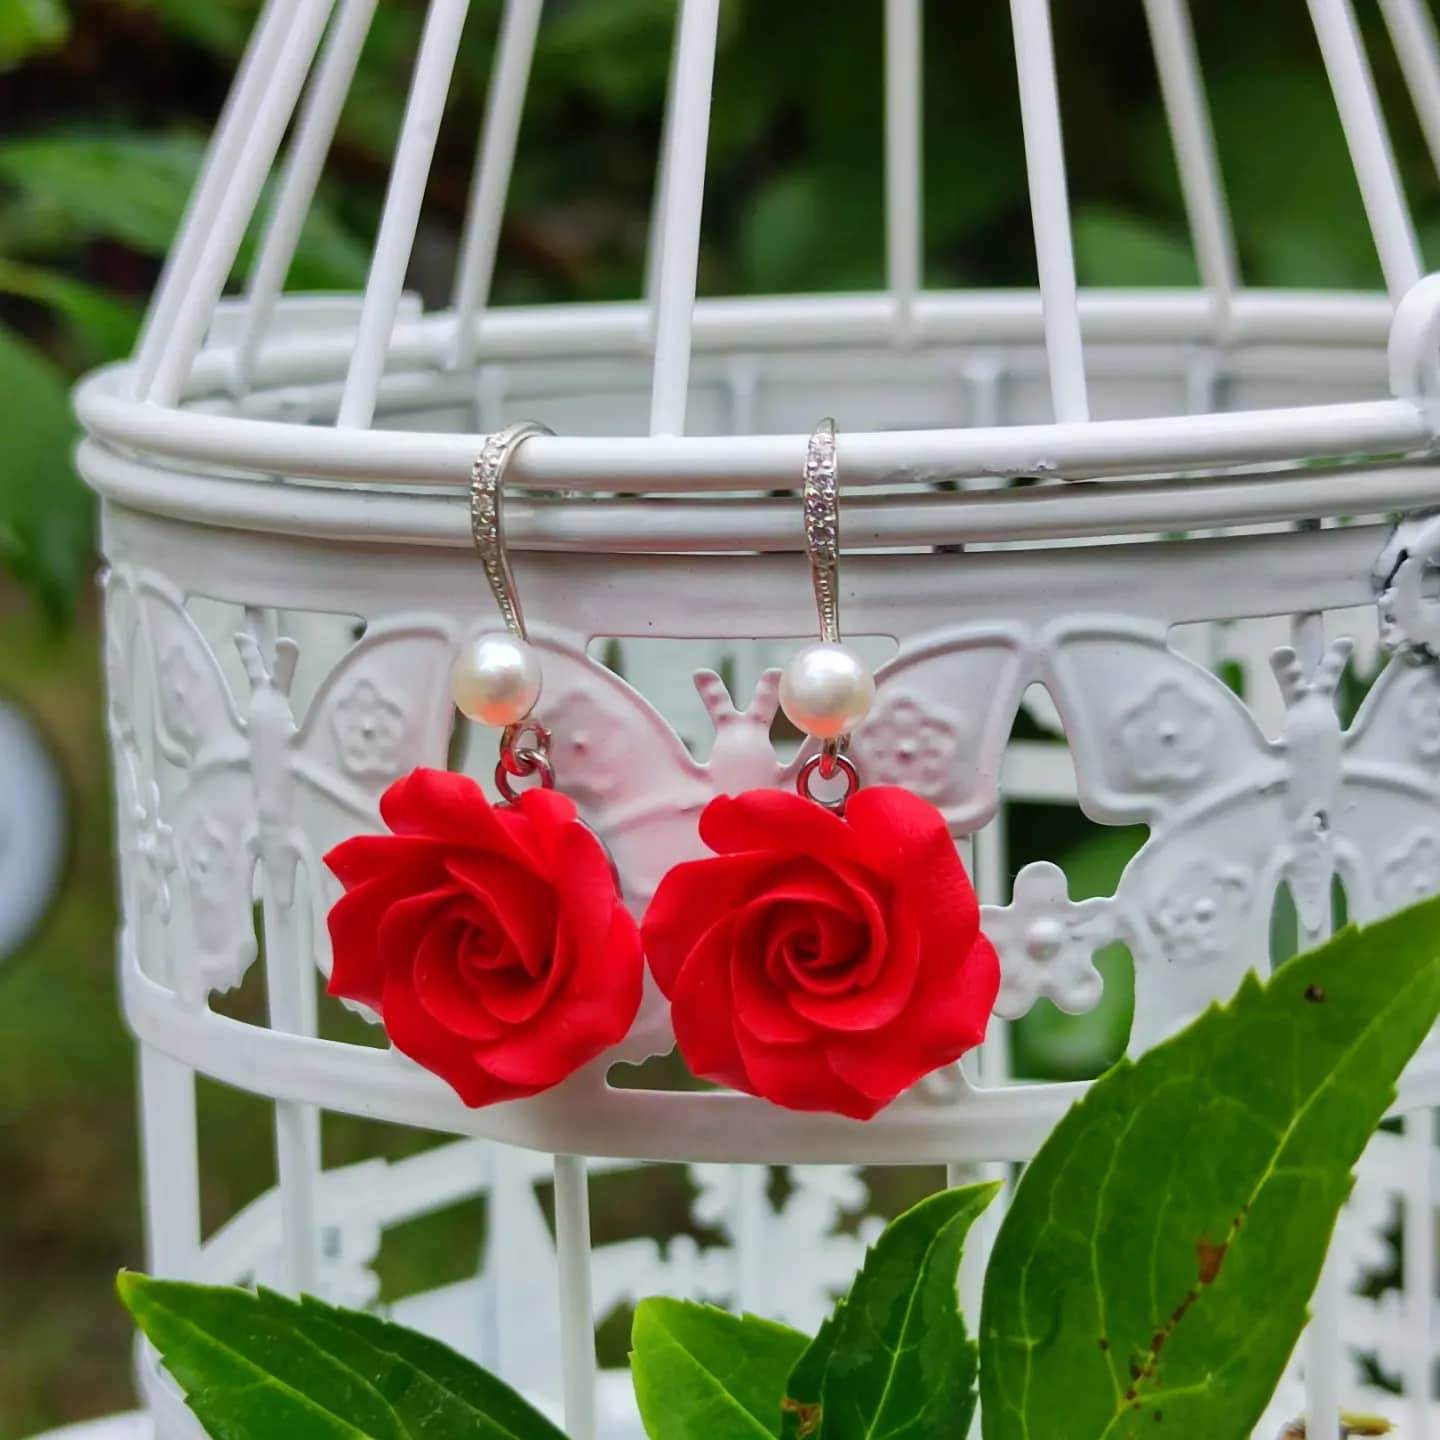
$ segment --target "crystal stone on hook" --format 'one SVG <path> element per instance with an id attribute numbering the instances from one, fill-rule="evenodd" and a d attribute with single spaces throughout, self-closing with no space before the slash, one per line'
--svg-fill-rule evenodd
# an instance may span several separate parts
<path id="1" fill-rule="evenodd" d="M 1010 0 L 1038 280 L 1030 291 L 931 290 L 922 285 L 920 0 L 884 0 L 885 287 L 871 292 L 696 299 L 720 0 L 679 0 L 646 286 L 633 300 L 585 306 L 491 305 L 489 291 L 542 4 L 505 0 L 451 300 L 427 309 L 405 286 L 467 4 L 428 3 L 364 292 L 345 298 L 282 293 L 377 0 L 272 0 L 265 5 L 132 358 L 80 384 L 81 470 L 102 499 L 109 710 L 121 868 L 123 1009 L 139 1043 L 149 1267 L 160 1274 L 370 1300 L 386 1248 L 411 1220 L 485 1196 L 489 1243 L 447 1281 L 393 1302 L 394 1316 L 442 1335 L 563 1416 L 570 1436 L 640 1435 L 623 1370 L 596 1367 L 594 1324 L 658 1290 L 808 1322 L 855 1270 L 883 1203 L 871 1166 L 1007 1175 L 1036 1149 L 1083 1083 L 1014 1077 L 1016 1027 L 1119 1014 L 1139 1052 L 1272 961 L 1272 931 L 1323 939 L 1336 908 L 1363 920 L 1440 888 L 1439 672 L 1424 637 L 1440 527 L 1418 524 L 1400 555 L 1390 533 L 1440 494 L 1440 276 L 1426 276 L 1350 0 L 1307 4 L 1386 284 L 1377 294 L 1259 290 L 1243 283 L 1185 0 L 1143 5 L 1201 283 L 1189 289 L 1078 290 L 1048 0 Z M 671 864 L 701 853 L 695 818 L 715 794 L 793 783 L 814 745 L 775 725 L 776 671 L 815 632 L 799 498 L 808 434 L 822 414 L 837 417 L 845 637 L 875 671 L 876 697 L 850 751 L 879 781 L 914 784 L 945 813 L 1005 945 L 1005 1007 L 982 1050 L 863 1124 L 686 1085 L 656 996 L 618 1050 L 547 1094 L 473 1111 L 323 993 L 334 882 L 318 859 L 345 837 L 376 828 L 383 789 L 416 764 L 492 773 L 495 736 L 456 717 L 449 677 L 470 636 L 502 627 L 470 543 L 466 484 L 485 437 L 519 418 L 544 422 L 509 465 L 508 543 L 545 685 L 533 715 L 553 733 L 558 782 L 607 844 L 637 912 Z M 1335 1435 L 1340 1404 L 1394 1414 L 1409 1437 L 1439 1436 L 1434 1123 L 1440 1056 L 1425 1049 L 1365 1161 L 1303 1344 L 1263 1436 L 1305 1411 L 1315 1435 Z M 244 1091 L 275 1111 L 276 1184 L 213 1230 L 201 1227 L 197 1076 Z M 1440 159 L 1440 60 L 1423 0 L 1381 0 L 1401 64 L 1387 110 L 1410 106 Z M 638 1237 L 587 1211 L 591 1188 L 665 1182 L 656 1162 L 692 1167 L 675 1235 Z M 448 1137 L 440 1146 L 327 1165 L 321 1123 L 338 1114 Z M 1060 875 L 1064 855 L 1011 845 L 1078 804 L 1115 864 Z M 152 1351 L 137 1370 L 159 1440 L 198 1433 Z M 984 1234 L 961 1278 L 973 1324 Z M 249 977 L 269 1004 L 236 1008 L 224 996 Z M 259 244 L 226 297 L 252 219 Z M 1406 661 L 1383 664 L 1378 614 Z"/>

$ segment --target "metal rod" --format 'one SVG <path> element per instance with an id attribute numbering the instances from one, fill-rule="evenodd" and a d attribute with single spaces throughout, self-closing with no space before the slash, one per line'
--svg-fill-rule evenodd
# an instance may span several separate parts
<path id="1" fill-rule="evenodd" d="M 1397 302 L 1424 274 L 1416 234 L 1375 90 L 1374 81 L 1350 0 L 1308 0 L 1310 12 L 1332 87 L 1390 298 Z"/>
<path id="2" fill-rule="evenodd" d="M 665 226 L 664 218 L 667 213 L 680 65 L 680 43 L 683 32 L 677 7 L 656 168 L 656 176 L 649 217 L 645 270 L 642 290 L 652 331 L 657 300 Z"/>
<path id="3" fill-rule="evenodd" d="M 1057 422 L 1083 422 L 1090 417 L 1077 298 L 1077 290 L 1049 0 L 1011 0 L 1011 5 L 1032 216 L 1053 407 Z"/>
<path id="4" fill-rule="evenodd" d="M 140 1112 L 147 1236 L 147 1263 L 152 1274 L 170 1278 L 194 1278 L 198 1271 L 201 1237 L 194 1070 L 144 1043 L 139 1048 Z"/>
<path id="5" fill-rule="evenodd" d="M 571 1440 L 596 1440 L 596 1372 L 591 1265 L 591 1240 L 586 1163 L 584 1157 L 568 1154 L 555 1154 L 554 1167 L 556 1240 L 560 1297 L 561 1350 L 566 1431 Z"/>
<path id="6" fill-rule="evenodd" d="M 1228 328 L 1232 298 L 1239 281 L 1234 234 L 1216 153 L 1213 129 L 1197 55 L 1187 0 L 1145 0 L 1145 7 L 1191 235 L 1201 278 L 1213 300 L 1217 333 L 1223 335 Z"/>
<path id="7" fill-rule="evenodd" d="M 1404 1386 L 1411 1416 L 1410 1433 L 1414 1440 L 1425 1440 L 1433 1434 L 1434 1416 L 1432 1393 L 1436 1345 L 1434 1292 L 1436 1271 L 1435 1110 L 1423 1107 L 1406 1115 L 1404 1139 L 1407 1178 L 1403 1217 L 1404 1295 L 1406 1350 L 1403 1359 Z"/>
<path id="8" fill-rule="evenodd" d="M 274 1116 L 284 1278 L 286 1289 L 293 1294 L 314 1292 L 318 1269 L 318 1230 L 315 1187 L 322 1162 L 319 1111 L 312 1105 L 284 1099 L 274 1101 Z M 316 1031 L 315 987 L 309 954 L 296 935 L 297 915 L 306 914 L 305 906 L 279 903 L 275 879 L 265 870 L 262 881 L 262 904 L 265 945 L 265 975 L 270 1027 L 277 1032 L 312 1037 Z"/>
<path id="9" fill-rule="evenodd" d="M 492 70 L 480 146 L 478 150 L 460 248 L 454 306 L 456 319 L 454 363 L 466 370 L 475 364 L 478 348 L 477 318 L 487 305 L 542 10 L 543 0 L 507 0 Z"/>
<path id="10" fill-rule="evenodd" d="M 249 388 L 259 346 L 268 332 L 277 300 L 283 290 L 373 17 L 377 0 L 341 0 L 340 9 L 333 23 L 301 108 L 295 136 L 287 155 L 276 194 L 247 287 L 245 313 L 234 357 L 234 388 L 241 394 Z"/>
<path id="11" fill-rule="evenodd" d="M 1412 99 L 1435 170 L 1440 174 L 1440 45 L 1433 16 L 1423 0 L 1380 0 L 1380 8 L 1391 34 L 1394 49 Z"/>
<path id="12" fill-rule="evenodd" d="M 663 170 L 667 177 L 660 220 L 660 254 L 654 315 L 654 361 L 649 429 L 652 435 L 681 435 L 684 431 L 692 346 L 691 336 L 696 287 L 708 135 L 720 0 L 682 0 L 675 72 L 672 82 L 673 128 Z"/>
<path id="13" fill-rule="evenodd" d="M 336 426 L 340 428 L 367 429 L 373 420 L 374 404 L 400 302 L 433 155 L 469 0 L 431 0 L 397 147 Z"/>
<path id="14" fill-rule="evenodd" d="M 185 289 L 224 188 L 223 178 L 233 166 L 233 155 L 253 126 L 253 115 L 263 96 L 270 63 L 294 18 L 294 10 L 280 0 L 266 0 L 254 26 L 214 130 L 199 173 L 187 201 L 177 231 L 146 309 L 135 347 L 137 382 L 148 383 L 163 331 L 167 335 L 173 320 L 173 307 Z"/>
<path id="15" fill-rule="evenodd" d="M 913 302 L 923 283 L 922 127 L 923 121 L 922 41 L 922 0 L 885 0 L 885 192 L 887 285 L 894 305 L 896 338 L 901 344 L 911 339 Z"/>

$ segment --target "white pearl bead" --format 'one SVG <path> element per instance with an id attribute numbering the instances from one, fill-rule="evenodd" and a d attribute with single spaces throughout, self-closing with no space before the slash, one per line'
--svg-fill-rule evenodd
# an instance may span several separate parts
<path id="1" fill-rule="evenodd" d="M 875 698 L 875 681 L 866 664 L 854 653 L 837 644 L 823 642 L 809 646 L 793 657 L 782 672 L 779 694 L 781 707 L 789 720 L 803 733 L 819 739 L 836 739 L 849 733 L 867 714 Z"/>
<path id="2" fill-rule="evenodd" d="M 502 727 L 519 722 L 532 712 L 541 692 L 541 669 L 538 655 L 529 644 L 508 634 L 484 634 L 469 641 L 458 656 L 451 674 L 452 693 L 456 705 L 469 719 L 495 727 Z"/>

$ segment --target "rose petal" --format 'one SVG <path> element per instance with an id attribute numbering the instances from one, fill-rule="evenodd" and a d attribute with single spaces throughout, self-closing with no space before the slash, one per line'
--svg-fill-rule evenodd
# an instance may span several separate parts
<path id="1" fill-rule="evenodd" d="M 926 932 L 945 936 L 951 945 L 967 951 L 979 929 L 979 905 L 943 816 L 933 805 L 901 787 L 878 787 L 860 790 L 847 806 L 846 823 L 852 826 L 876 868 L 893 882 L 892 915 L 909 911 L 925 917 Z"/>
<path id="2" fill-rule="evenodd" d="M 644 970 L 638 931 L 629 912 L 616 905 L 602 946 L 607 983 L 601 993 L 582 994 L 568 987 L 558 992 L 531 1025 L 519 1027 L 492 1045 L 482 1046 L 476 1055 L 484 1067 L 504 1080 L 540 1089 L 554 1085 L 620 1042 L 631 1028 L 640 1005 Z"/>
<path id="3" fill-rule="evenodd" d="M 736 940 L 730 956 L 729 970 L 734 1009 L 734 1022 L 737 1027 L 742 1026 L 756 1039 L 765 1043 L 796 1043 L 818 1038 L 816 1027 L 802 1019 L 791 1006 L 790 997 L 782 990 L 777 988 L 766 973 L 762 955 L 758 955 L 740 939 L 744 926 L 736 925 Z"/>
<path id="4" fill-rule="evenodd" d="M 700 815 L 699 832 L 704 843 L 720 855 L 762 852 L 774 860 L 784 856 L 814 856 L 863 863 L 864 856 L 851 829 L 838 815 L 790 790 L 750 790 L 738 796 L 717 796 Z"/>
<path id="5" fill-rule="evenodd" d="M 505 1025 L 489 1011 L 476 987 L 463 977 L 456 959 L 463 922 L 452 919 L 434 924 L 423 935 L 418 945 L 413 967 L 413 990 L 418 1001 L 434 1020 L 449 1032 L 470 1040 L 493 1041 L 504 1033 Z"/>
<path id="6" fill-rule="evenodd" d="M 548 860 L 559 880 L 556 890 L 558 909 L 555 923 L 557 963 L 565 971 L 565 993 L 576 997 L 601 995 L 619 979 L 613 975 L 608 947 L 613 940 L 612 924 L 615 914 L 625 909 L 618 893 L 614 868 L 606 851 L 592 831 L 572 816 L 571 820 L 545 837 Z"/>
<path id="7" fill-rule="evenodd" d="M 379 876 L 395 877 L 401 874 L 433 874 L 444 860 L 445 848 L 423 838 L 385 834 L 366 834 L 353 837 L 342 842 L 326 854 L 323 861 L 347 890 Z"/>
<path id="8" fill-rule="evenodd" d="M 478 782 L 460 773 L 419 767 L 387 788 L 380 802 L 381 818 L 396 835 L 441 841 L 460 850 L 480 850 L 505 856 L 519 863 L 533 863 L 534 858 L 513 826 L 501 820 L 502 813 L 491 806 Z"/>
<path id="9" fill-rule="evenodd" d="M 392 886 L 378 878 L 347 892 L 330 909 L 328 923 L 333 959 L 327 990 L 331 995 L 352 999 L 378 1009 L 385 978 L 385 967 L 377 943 L 380 921 L 393 899 Z"/>
<path id="10" fill-rule="evenodd" d="M 878 1029 L 896 1019 L 909 1003 L 915 989 L 920 960 L 920 944 L 903 930 L 887 931 L 886 923 L 877 906 L 869 930 L 871 945 L 865 956 L 869 963 L 855 968 L 874 976 L 872 983 L 840 995 L 819 994 L 797 987 L 790 995 L 790 1002 L 795 1011 L 821 1029 L 860 1032 Z"/>
<path id="11" fill-rule="evenodd" d="M 752 1039 L 742 1029 L 736 1033 L 752 1092 L 782 1107 L 798 1110 L 835 1112 L 860 1120 L 870 1119 L 883 1105 L 855 1089 L 841 1077 L 827 1068 L 823 1049 L 815 1045 L 771 1046 Z"/>
<path id="12" fill-rule="evenodd" d="M 443 867 L 459 888 L 484 902 L 530 975 L 539 975 L 553 954 L 556 902 L 554 887 L 539 878 L 533 870 L 498 856 L 469 853 L 448 856 Z"/>
<path id="13" fill-rule="evenodd" d="M 672 997 L 672 1023 L 679 1051 L 693 1075 L 746 1091 L 751 1091 L 736 1039 L 729 973 L 730 921 L 721 921 L 707 932 L 691 952 L 675 980 Z"/>
<path id="14" fill-rule="evenodd" d="M 983 1041 L 1000 982 L 999 962 L 992 945 L 983 935 L 975 941 L 967 957 L 946 976 L 929 977 L 913 1008 L 888 1028 L 863 1036 L 832 1036 L 825 1047 L 829 1068 L 858 1090 L 885 1103 L 927 1074 L 955 1061 Z"/>
<path id="15" fill-rule="evenodd" d="M 641 932 L 648 964 L 662 992 L 670 999 L 680 973 L 693 947 L 717 922 L 729 916 L 777 865 L 774 857 L 766 855 L 740 855 L 688 861 L 674 866 L 662 879 L 642 921 Z"/>
<path id="16" fill-rule="evenodd" d="M 535 1094 L 535 1088 L 511 1084 L 488 1073 L 478 1064 L 471 1043 L 461 1039 L 436 1022 L 420 1004 L 411 986 L 409 973 L 399 971 L 386 982 L 381 1008 L 387 1031 L 395 1047 L 446 1081 L 468 1106 L 475 1107 Z"/>

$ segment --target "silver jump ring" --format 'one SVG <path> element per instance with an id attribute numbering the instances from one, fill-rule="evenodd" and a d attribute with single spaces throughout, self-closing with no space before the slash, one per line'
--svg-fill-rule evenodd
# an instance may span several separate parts
<path id="1" fill-rule="evenodd" d="M 513 772 L 517 778 L 533 775 L 539 775 L 539 788 L 545 790 L 553 789 L 555 782 L 553 765 L 545 753 L 535 750 L 527 750 L 519 757 L 523 767 Z M 506 752 L 502 752 L 502 757 L 496 768 L 494 779 L 496 788 L 505 802 L 515 804 L 523 791 L 517 791 L 512 784 L 512 775 L 507 763 Z"/>
<path id="2" fill-rule="evenodd" d="M 810 756 L 801 767 L 797 775 L 796 788 L 800 795 L 838 814 L 843 814 L 849 800 L 861 785 L 858 769 L 854 762 L 842 752 L 828 748 Z M 817 772 L 826 779 L 825 761 L 830 760 L 829 776 L 838 772 L 845 777 L 845 789 L 840 795 L 828 798 L 816 795 L 811 790 L 811 779 Z"/>
<path id="3" fill-rule="evenodd" d="M 526 776 L 549 764 L 550 731 L 536 720 L 528 718 L 506 727 L 502 733 L 499 750 L 500 768 L 513 777 Z"/>
<path id="4" fill-rule="evenodd" d="M 504 533 L 502 494 L 505 472 L 516 451 L 525 440 L 537 434 L 553 434 L 547 427 L 534 421 L 522 421 L 510 425 L 488 436 L 473 464 L 470 491 L 470 512 L 472 539 L 499 610 L 509 631 L 520 640 L 528 639 L 524 619 L 513 578 Z"/>
<path id="5" fill-rule="evenodd" d="M 839 544 L 839 491 L 836 438 L 834 420 L 826 417 L 817 426 L 808 443 L 804 471 L 804 512 L 806 540 L 822 641 L 837 645 L 840 639 L 838 576 Z"/>

